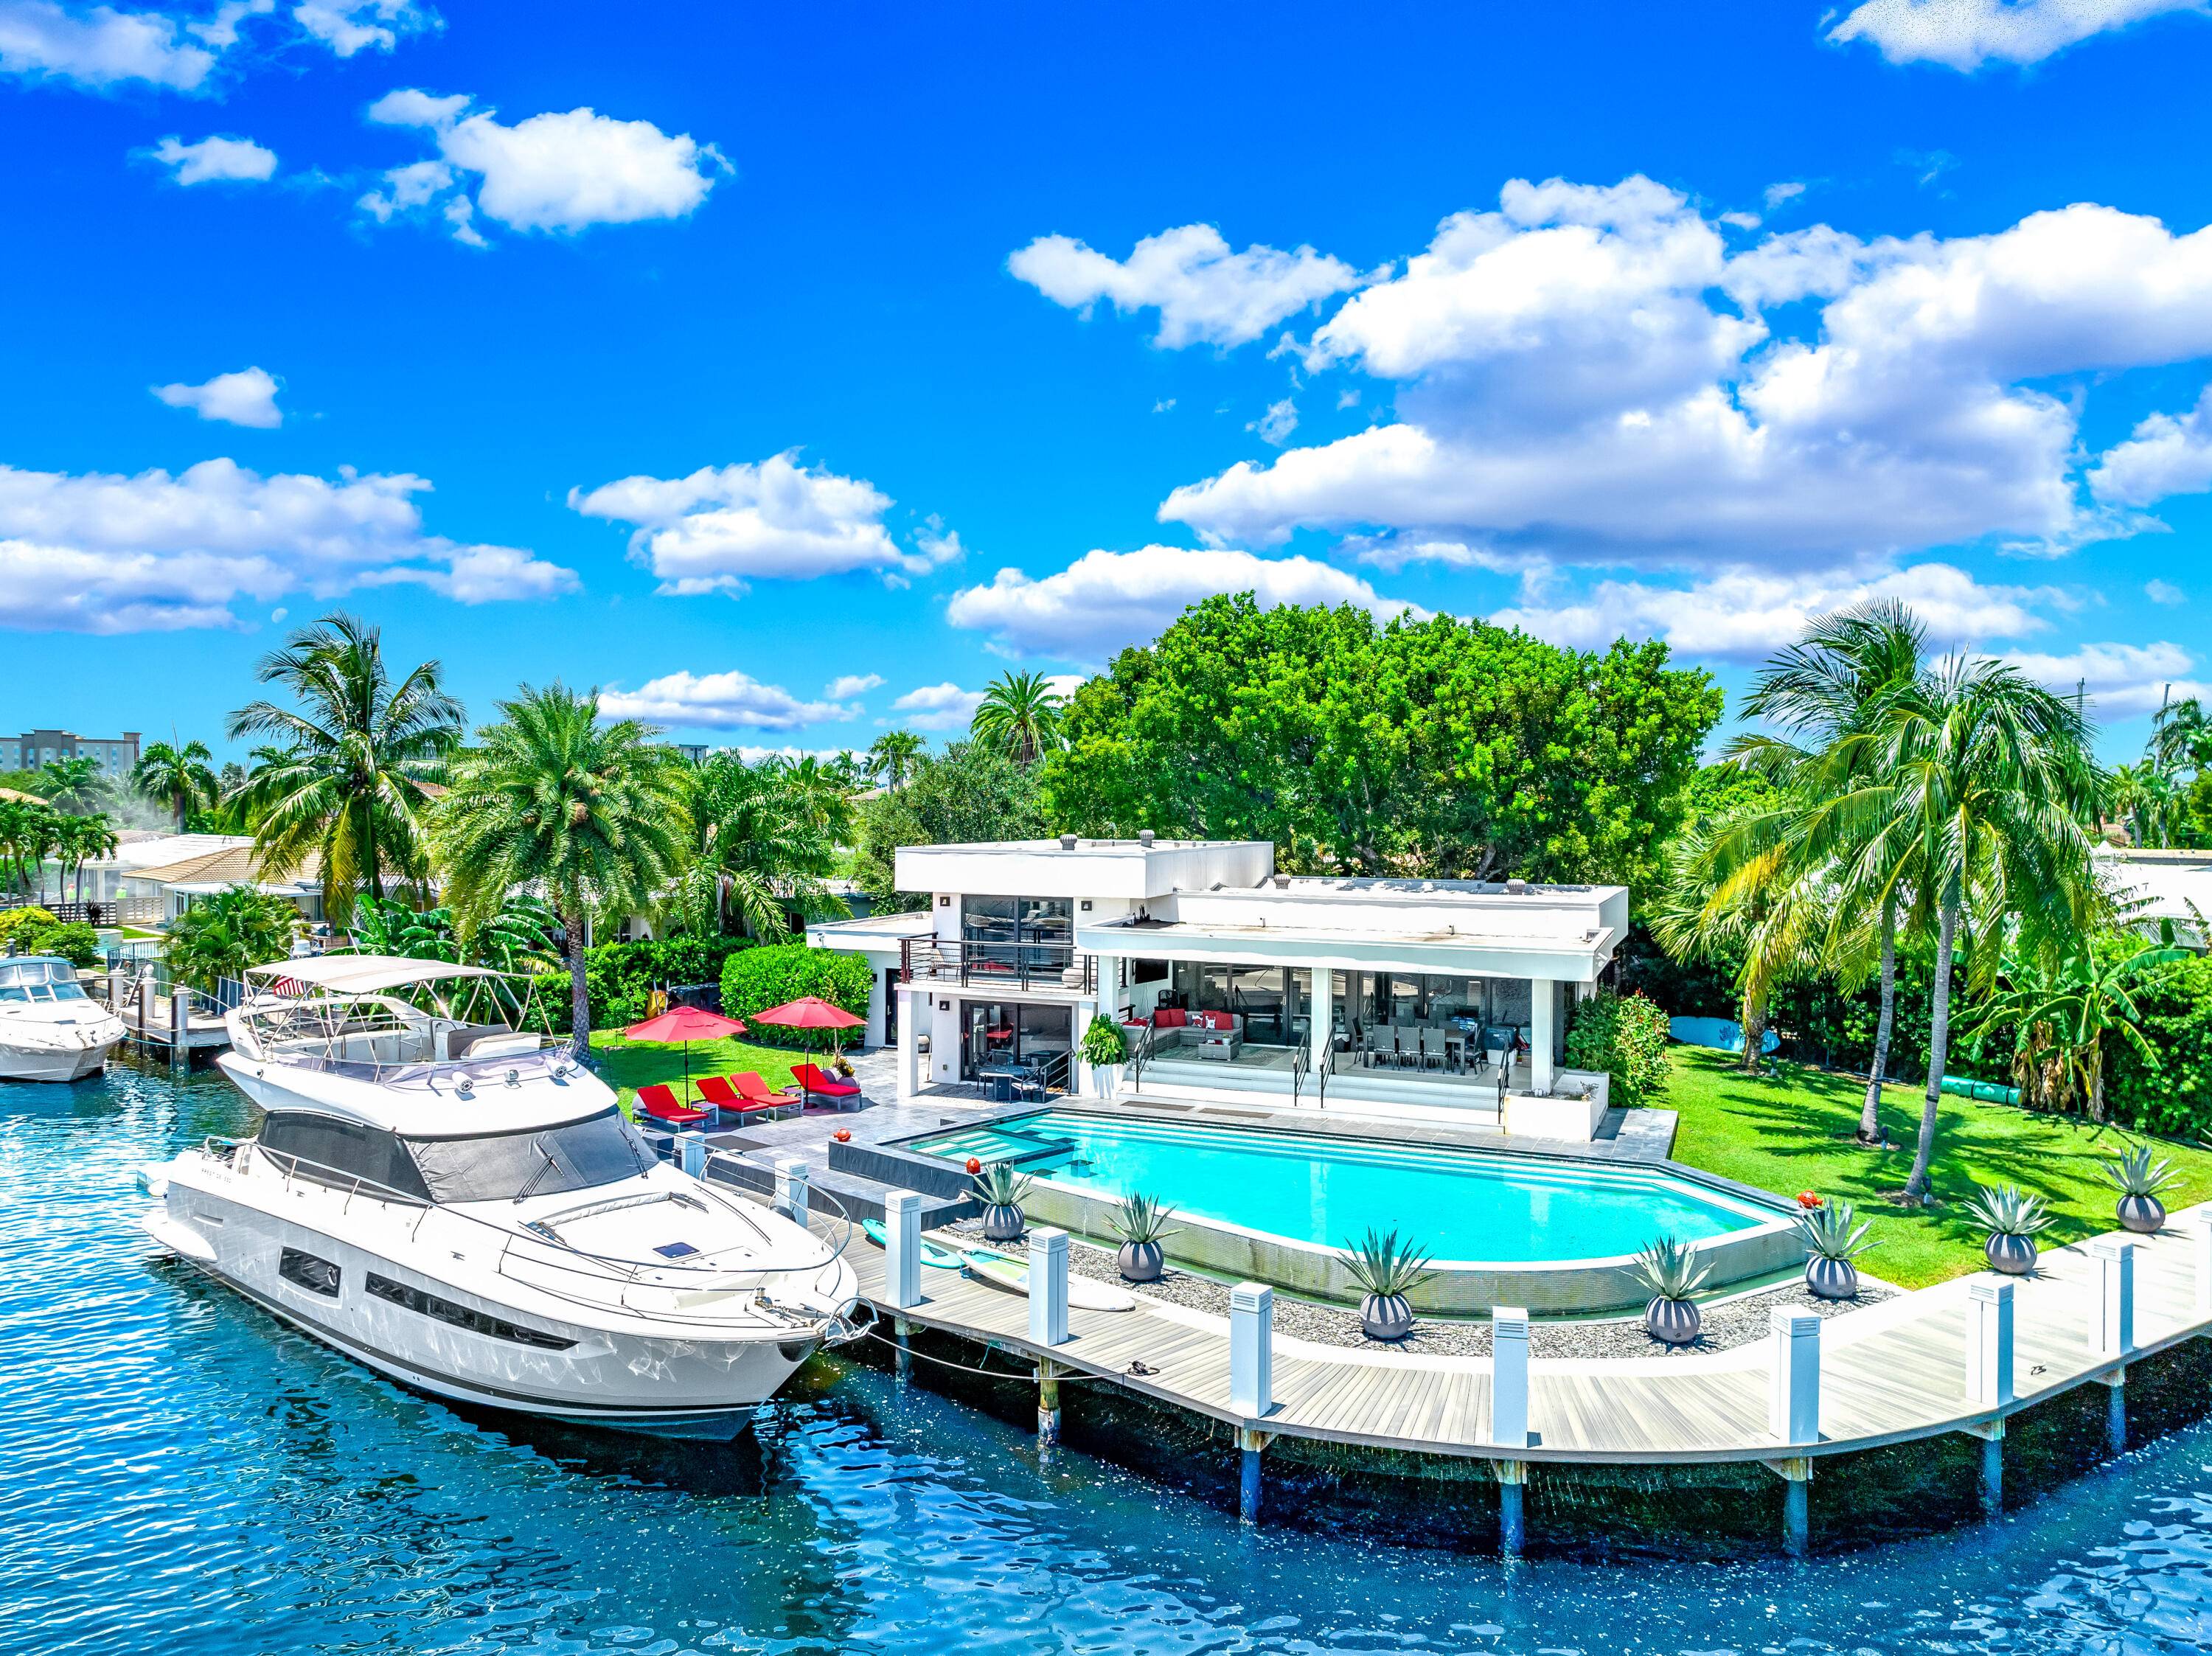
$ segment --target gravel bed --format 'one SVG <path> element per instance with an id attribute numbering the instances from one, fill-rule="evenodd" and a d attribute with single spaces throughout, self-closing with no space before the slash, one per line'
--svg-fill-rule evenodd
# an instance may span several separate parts
<path id="1" fill-rule="evenodd" d="M 1640 1317 L 1613 1321 L 1531 1322 L 1531 1356 L 1551 1358 L 1632 1358 L 1718 1351 L 1751 1344 L 1768 1334 L 1771 1309 L 1810 1310 L 1826 1319 L 1893 1298 L 1897 1289 L 1865 1283 L 1855 1300 L 1842 1301 L 1817 1301 L 1801 1282 L 1703 1307 L 1702 1335 L 1692 1345 L 1674 1348 L 1653 1338 L 1644 1331 Z M 1290 1297 L 1279 1292 L 1273 1304 L 1274 1327 L 1283 1334 L 1318 1344 L 1449 1356 L 1487 1356 L 1492 1349 L 1489 1322 L 1422 1319 L 1407 1339 L 1392 1344 L 1371 1341 L 1363 1334 L 1356 1311 Z M 1224 1317 L 1229 1313 L 1229 1288 L 1212 1278 L 1169 1267 L 1160 1282 L 1139 1286 L 1122 1282 L 1112 1252 L 1072 1236 L 1069 1268 L 1079 1274 L 1124 1287 L 1157 1300 Z M 981 1222 L 969 1218 L 945 1228 L 953 1234 L 981 1241 Z M 1018 1253 L 1023 1244 L 998 1245 Z"/>

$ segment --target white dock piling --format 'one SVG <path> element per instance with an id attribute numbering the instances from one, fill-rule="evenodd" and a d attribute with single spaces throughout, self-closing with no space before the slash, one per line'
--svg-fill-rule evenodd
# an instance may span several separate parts
<path id="1" fill-rule="evenodd" d="M 1529 1445 L 1528 1320 L 1525 1307 L 1495 1307 L 1492 1311 L 1492 1441 L 1504 1448 L 1524 1451 Z M 1527 1461 L 1516 1456 L 1494 1460 L 1500 1491 L 1500 1552 L 1507 1557 L 1518 1556 L 1525 1544 L 1525 1491 Z"/>
<path id="2" fill-rule="evenodd" d="M 2003 1280 L 1977 1280 L 1968 1286 L 1966 1363 L 1966 1394 L 1970 1401 L 1983 1408 L 2002 1409 L 2014 1399 L 2014 1284 Z"/>
<path id="3" fill-rule="evenodd" d="M 675 1137 L 681 1171 L 695 1179 L 703 1179 L 705 1175 L 707 1147 L 704 1133 L 695 1128 L 678 1131 Z"/>
<path id="4" fill-rule="evenodd" d="M 2190 1238 L 2194 1282 L 2194 1307 L 2198 1320 L 2212 1318 L 2212 1206 L 2200 1210 Z"/>
<path id="5" fill-rule="evenodd" d="M 2135 1344 L 2135 1241 L 2126 1239 L 2102 1239 L 2091 1243 L 2089 1253 L 2097 1264 L 2096 1283 L 2097 1301 L 2093 1309 L 2093 1342 L 2100 1356 L 2122 1359 L 2132 1352 Z"/>
<path id="6" fill-rule="evenodd" d="M 1808 1445 L 1819 1441 L 1820 1318 L 1812 1313 L 1777 1308 L 1771 1311 L 1771 1363 L 1770 1392 L 1770 1432 L 1784 1445 Z"/>
<path id="7" fill-rule="evenodd" d="M 1231 1294 L 1231 1407 L 1241 1414 L 1254 1418 L 1264 1417 L 1272 1406 L 1272 1289 L 1265 1285 L 1249 1282 L 1235 1285 Z M 1240 1456 L 1239 1516 L 1247 1525 L 1257 1521 L 1261 1495 L 1260 1456 L 1267 1439 L 1252 1429 L 1238 1429 Z"/>
<path id="8" fill-rule="evenodd" d="M 1066 1231 L 1049 1228 L 1035 1228 L 1030 1233 L 1029 1304 L 1030 1340 L 1036 1344 L 1049 1346 L 1065 1344 L 1068 1339 L 1068 1301 L 1069 1239 Z"/>
<path id="9" fill-rule="evenodd" d="M 910 1308 L 921 1303 L 921 1195 L 909 1191 L 890 1191 L 884 1197 L 887 1267 L 887 1294 L 890 1305 L 898 1309 Z"/>
<path id="10" fill-rule="evenodd" d="M 810 1183 L 808 1163 L 801 1157 L 780 1158 L 775 1164 L 775 1210 L 803 1227 L 810 1222 L 808 1204 Z"/>

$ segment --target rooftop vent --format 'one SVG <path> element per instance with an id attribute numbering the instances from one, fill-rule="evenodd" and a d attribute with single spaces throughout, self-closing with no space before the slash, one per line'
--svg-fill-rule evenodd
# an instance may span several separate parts
<path id="1" fill-rule="evenodd" d="M 1509 878 L 1504 884 L 1507 895 L 1526 895 L 1528 888 L 1525 878 Z"/>
<path id="2" fill-rule="evenodd" d="M 1156 836 L 1153 829 L 1140 830 L 1138 835 L 1138 841 L 1141 847 L 1149 848 L 1154 845 Z"/>
<path id="3" fill-rule="evenodd" d="M 1288 890 L 1291 883 L 1291 877 L 1288 874 L 1278 873 L 1273 876 L 1273 883 L 1278 889 Z"/>
<path id="4" fill-rule="evenodd" d="M 1078 835 L 1072 834 L 1064 834 L 1060 836 L 1060 846 L 1065 851 L 1074 851 L 1078 846 L 1079 842 Z"/>

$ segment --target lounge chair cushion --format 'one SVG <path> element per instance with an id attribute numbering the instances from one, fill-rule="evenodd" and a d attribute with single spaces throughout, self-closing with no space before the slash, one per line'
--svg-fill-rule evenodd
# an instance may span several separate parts
<path id="1" fill-rule="evenodd" d="M 665 1084 L 655 1084 L 638 1089 L 637 1101 L 639 1109 L 653 1119 L 673 1125 L 686 1127 L 708 1119 L 708 1112 L 685 1107 L 677 1100 L 671 1088 Z"/>
<path id="2" fill-rule="evenodd" d="M 836 1079 L 826 1074 L 812 1063 L 794 1065 L 793 1071 L 793 1079 L 804 1090 L 830 1096 L 858 1096 L 861 1090 L 857 1085 Z"/>

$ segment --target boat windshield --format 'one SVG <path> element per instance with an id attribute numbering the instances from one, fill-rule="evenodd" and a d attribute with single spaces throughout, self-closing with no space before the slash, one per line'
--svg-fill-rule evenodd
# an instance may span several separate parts
<path id="1" fill-rule="evenodd" d="M 653 1153 L 614 1108 L 598 1115 L 551 1127 L 466 1137 L 410 1138 L 404 1142 L 434 1202 L 447 1203 L 491 1201 L 574 1192 L 635 1177 L 653 1165 Z"/>
<path id="2" fill-rule="evenodd" d="M 75 968 L 68 961 L 57 959 L 29 958 L 0 961 L 0 1003 L 77 1001 L 89 998 L 75 980 Z"/>

